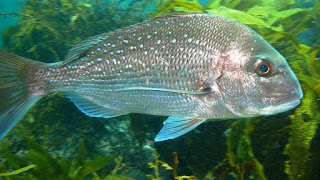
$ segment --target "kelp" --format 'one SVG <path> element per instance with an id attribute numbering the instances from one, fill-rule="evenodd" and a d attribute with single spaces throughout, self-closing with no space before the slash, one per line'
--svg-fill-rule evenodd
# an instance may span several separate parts
<path id="1" fill-rule="evenodd" d="M 12 171 L 10 172 L 0 173 L 0 177 L 3 176 L 1 177 L 6 176 L 17 175 L 22 173 L 28 171 L 28 170 L 36 167 L 36 165 L 32 164 L 30 165 L 29 165 L 25 167 L 21 168 L 17 170 Z"/>
<path id="2" fill-rule="evenodd" d="M 289 141 L 285 148 L 284 153 L 291 157 L 285 163 L 285 171 L 289 176 L 290 179 L 297 179 L 297 177 L 304 179 L 308 179 L 308 174 L 306 174 L 310 156 L 311 158 L 310 145 L 311 147 L 311 142 L 316 133 L 318 126 L 320 115 L 316 114 L 318 110 L 318 106 L 314 100 L 315 98 L 315 93 L 311 91 L 305 91 L 305 98 L 303 99 L 300 107 L 298 107 L 294 114 L 290 116 L 291 121 L 292 119 L 291 129 Z"/>
<path id="3" fill-rule="evenodd" d="M 2 163 L 0 167 L 1 171 L 7 170 L 12 167 L 20 169 L 11 172 L 1 173 L 0 172 L 0 176 L 4 176 L 8 179 L 15 179 L 19 178 L 28 179 L 74 179 L 76 180 L 85 179 L 91 176 L 95 179 L 115 179 L 128 180 L 132 178 L 124 176 L 117 176 L 118 171 L 125 167 L 125 163 L 123 165 L 121 155 L 117 159 L 117 155 L 113 154 L 106 156 L 97 156 L 91 160 L 86 160 L 86 150 L 85 145 L 83 140 L 81 140 L 78 149 L 77 156 L 74 160 L 52 154 L 42 145 L 37 142 L 34 137 L 26 136 L 21 138 L 24 138 L 26 142 L 29 149 L 26 153 L 22 155 L 18 155 L 8 152 L 4 153 L 5 162 Z M 106 166 L 113 162 L 114 160 L 116 163 L 114 170 L 109 169 L 105 169 Z"/>
<path id="4" fill-rule="evenodd" d="M 194 176 L 193 175 L 189 176 L 185 175 L 179 176 L 177 174 L 178 164 L 179 164 L 177 152 L 173 153 L 174 161 L 173 166 L 171 166 L 167 163 L 159 159 L 160 156 L 154 148 L 153 154 L 152 154 L 155 160 L 152 162 L 148 163 L 150 169 L 151 167 L 154 171 L 154 175 L 150 174 L 147 175 L 148 179 L 151 180 L 162 180 L 161 176 L 160 175 L 160 167 L 164 168 L 162 169 L 171 170 L 172 172 L 172 179 L 175 180 L 194 180 L 198 179 Z"/>
<path id="5" fill-rule="evenodd" d="M 45 62 L 54 62 L 63 60 L 67 52 L 71 47 L 87 37 L 114 30 L 118 28 L 140 22 L 149 15 L 140 8 L 145 6 L 149 3 L 146 1 L 138 2 L 132 1 L 125 10 L 117 6 L 118 1 L 92 1 L 86 0 L 82 1 L 74 0 L 28 0 L 22 3 L 22 8 L 19 12 L 10 14 L 20 17 L 18 25 L 12 26 L 3 32 L 3 48 L 11 52 L 33 59 Z"/>
<path id="6" fill-rule="evenodd" d="M 154 12 L 152 14 L 153 17 L 162 15 L 167 13 L 178 12 L 202 12 L 204 11 L 203 7 L 199 4 L 197 0 L 187 1 L 189 0 L 158 0 L 157 5 L 157 10 Z"/>
<path id="7" fill-rule="evenodd" d="M 242 179 L 240 180 L 248 179 L 249 176 L 254 178 L 252 179 L 257 179 L 266 180 L 264 173 L 264 169 L 262 165 L 256 158 L 253 152 L 250 138 L 250 134 L 254 129 L 254 125 L 258 120 L 258 118 L 248 119 L 238 120 L 232 124 L 231 130 L 227 135 L 227 144 L 228 148 L 227 153 L 227 158 L 230 165 L 234 169 L 232 172 L 235 179 Z"/>

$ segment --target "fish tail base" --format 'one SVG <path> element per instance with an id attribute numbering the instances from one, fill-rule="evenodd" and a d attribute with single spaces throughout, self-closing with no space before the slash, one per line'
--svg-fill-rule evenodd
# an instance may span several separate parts
<path id="1" fill-rule="evenodd" d="M 35 93 L 30 90 L 30 86 L 29 82 L 32 77 L 28 77 L 29 71 L 42 64 L 42 63 L 20 57 L 16 55 L 0 50 L 0 141 L 23 116 L 42 96 L 45 93 Z"/>

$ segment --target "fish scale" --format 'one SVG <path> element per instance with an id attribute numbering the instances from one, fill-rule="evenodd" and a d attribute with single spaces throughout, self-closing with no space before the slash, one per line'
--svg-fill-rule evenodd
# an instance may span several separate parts
<path id="1" fill-rule="evenodd" d="M 194 21 L 195 17 L 187 16 L 183 18 L 174 17 L 144 24 L 118 33 L 111 36 L 88 50 L 84 56 L 83 60 L 70 63 L 68 66 L 75 66 L 79 67 L 84 66 L 80 71 L 89 73 L 82 74 L 80 80 L 77 73 L 68 69 L 61 69 L 59 74 L 55 74 L 58 78 L 62 74 L 72 74 L 78 83 L 73 83 L 77 88 L 81 83 L 84 86 L 83 82 L 91 81 L 103 80 L 102 86 L 106 89 L 111 89 L 135 86 L 142 87 L 161 87 L 195 91 L 199 90 L 198 81 L 204 77 L 210 77 L 209 72 L 212 71 L 212 66 L 219 60 L 218 55 L 212 54 L 211 52 L 219 51 L 223 47 L 225 43 L 217 38 L 219 46 L 209 46 L 205 44 L 213 44 L 210 39 L 196 39 L 196 37 L 213 36 L 220 33 L 215 31 L 208 31 L 203 28 L 196 32 L 187 30 L 194 26 L 201 26 L 198 21 Z M 53 86 L 54 90 L 64 91 L 65 84 L 59 82 Z M 211 21 L 222 21 L 218 18 L 206 18 Z M 64 79 L 65 83 L 72 83 L 74 82 Z M 93 67 L 101 67 L 100 71 Z M 203 26 L 206 27 L 207 21 Z M 185 33 L 179 33 L 185 30 Z M 215 29 L 215 26 L 210 29 Z"/>

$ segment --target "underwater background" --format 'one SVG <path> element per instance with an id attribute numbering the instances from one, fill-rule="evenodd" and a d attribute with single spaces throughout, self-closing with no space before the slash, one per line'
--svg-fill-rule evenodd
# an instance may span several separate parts
<path id="1" fill-rule="evenodd" d="M 54 62 L 61 61 L 71 47 L 88 37 L 138 23 L 153 17 L 172 12 L 201 12 L 225 16 L 247 25 L 255 30 L 284 56 L 300 81 L 304 94 L 301 104 L 296 109 L 273 116 L 234 120 L 210 121 L 183 136 L 173 140 L 155 143 L 154 138 L 161 128 L 165 117 L 137 114 L 131 114 L 109 119 L 87 117 L 61 93 L 53 93 L 40 100 L 0 143 L 0 179 L 104 179 L 108 180 L 145 179 L 197 179 L 201 180 L 226 179 L 269 179 L 273 180 L 292 179 L 320 179 L 320 105 L 320 0 L 314 0 L 189 0 L 29 0 L 22 1 L 0 1 L 0 13 L 1 49 L 35 60 L 45 62 Z"/>

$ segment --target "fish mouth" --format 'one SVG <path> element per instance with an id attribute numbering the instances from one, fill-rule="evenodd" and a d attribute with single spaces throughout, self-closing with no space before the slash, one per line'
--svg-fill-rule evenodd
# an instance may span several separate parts
<path id="1" fill-rule="evenodd" d="M 301 101 L 300 100 L 303 96 L 302 90 L 298 91 L 297 91 L 278 97 L 276 97 L 268 98 L 270 102 L 271 106 L 261 109 L 264 115 L 269 115 L 284 112 L 292 109 L 296 107 L 300 104 Z"/>
<path id="2" fill-rule="evenodd" d="M 292 103 L 297 101 L 301 101 L 300 100 L 303 96 L 303 94 L 301 90 L 300 91 L 296 91 L 289 93 L 288 94 L 277 97 L 274 97 L 270 98 L 271 105 L 274 106 L 281 106 Z"/>

